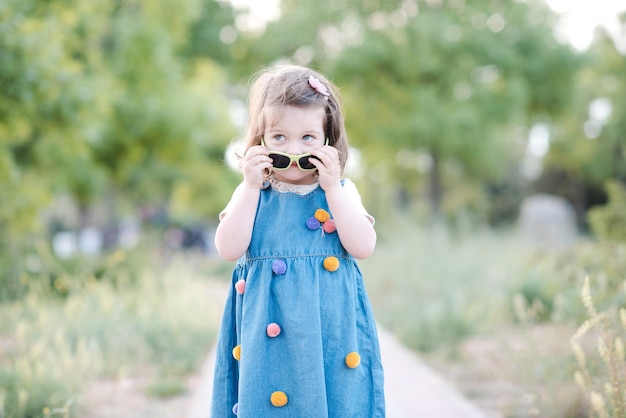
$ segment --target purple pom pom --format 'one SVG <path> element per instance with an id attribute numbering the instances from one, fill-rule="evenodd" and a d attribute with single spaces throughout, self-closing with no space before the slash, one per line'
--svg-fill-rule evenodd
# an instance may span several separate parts
<path id="1" fill-rule="evenodd" d="M 319 220 L 318 220 L 314 217 L 310 217 L 307 221 L 306 223 L 308 228 L 311 230 L 316 230 L 320 228 L 321 224 Z"/>
<path id="2" fill-rule="evenodd" d="M 276 274 L 281 275 L 285 273 L 287 269 L 286 263 L 282 260 L 278 259 L 272 263 L 272 271 Z"/>
<path id="3" fill-rule="evenodd" d="M 238 415 L 238 403 L 237 403 L 233 406 L 232 410 L 233 414 Z"/>

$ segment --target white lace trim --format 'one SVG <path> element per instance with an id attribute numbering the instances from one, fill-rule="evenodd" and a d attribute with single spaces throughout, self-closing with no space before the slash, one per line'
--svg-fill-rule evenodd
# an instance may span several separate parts
<path id="1" fill-rule="evenodd" d="M 318 187 L 318 182 L 311 184 L 305 184 L 303 185 L 286 183 L 278 180 L 271 174 L 268 179 L 268 180 L 272 188 L 277 191 L 282 192 L 289 192 L 301 195 L 304 195 L 310 193 Z"/>

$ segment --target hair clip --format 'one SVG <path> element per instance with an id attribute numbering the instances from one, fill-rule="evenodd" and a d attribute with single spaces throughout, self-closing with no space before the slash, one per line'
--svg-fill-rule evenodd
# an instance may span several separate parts
<path id="1" fill-rule="evenodd" d="M 308 82 L 313 89 L 319 93 L 326 97 L 330 96 L 330 94 L 327 89 L 325 85 L 321 83 L 318 79 L 311 75 L 308 80 Z"/>

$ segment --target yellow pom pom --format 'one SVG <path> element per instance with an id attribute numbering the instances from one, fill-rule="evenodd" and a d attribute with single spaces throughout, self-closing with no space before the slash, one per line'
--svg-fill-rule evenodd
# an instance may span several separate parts
<path id="1" fill-rule="evenodd" d="M 360 363 L 361 359 L 359 354 L 356 352 L 350 352 L 345 358 L 345 363 L 348 367 L 352 369 L 358 367 Z"/>
<path id="2" fill-rule="evenodd" d="M 237 360 L 240 360 L 241 354 L 241 347 L 242 346 L 238 345 L 237 346 L 233 348 L 232 353 L 233 357 Z"/>
<path id="3" fill-rule="evenodd" d="M 339 267 L 339 259 L 333 256 L 331 256 L 324 259 L 323 265 L 326 270 L 332 272 L 336 271 Z"/>
<path id="4" fill-rule="evenodd" d="M 314 215 L 315 218 L 322 223 L 323 223 L 329 220 L 330 218 L 330 213 L 323 209 L 317 209 Z"/>
<path id="5" fill-rule="evenodd" d="M 288 400 L 287 396 L 284 392 L 280 391 L 276 391 L 271 394 L 270 400 L 273 406 L 277 407 L 281 407 L 285 406 L 288 402 Z"/>

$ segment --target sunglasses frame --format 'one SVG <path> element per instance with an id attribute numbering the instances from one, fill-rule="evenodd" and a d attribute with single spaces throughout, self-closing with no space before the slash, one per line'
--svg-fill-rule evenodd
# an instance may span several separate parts
<path id="1" fill-rule="evenodd" d="M 303 168 L 300 160 L 304 158 L 310 157 L 315 158 L 319 160 L 318 158 L 310 153 L 301 154 L 297 155 L 290 154 L 278 151 L 270 151 L 269 156 L 276 155 L 283 156 L 289 158 L 289 164 L 283 168 L 277 167 L 272 164 L 273 169 L 276 170 L 281 171 L 289 169 L 294 162 L 295 162 L 298 167 L 301 171 L 312 171 L 317 170 L 317 167 L 307 168 Z M 267 148 L 264 142 L 264 138 L 261 138 L 261 145 L 266 148 Z M 328 145 L 328 138 L 326 138 L 324 145 Z"/>

